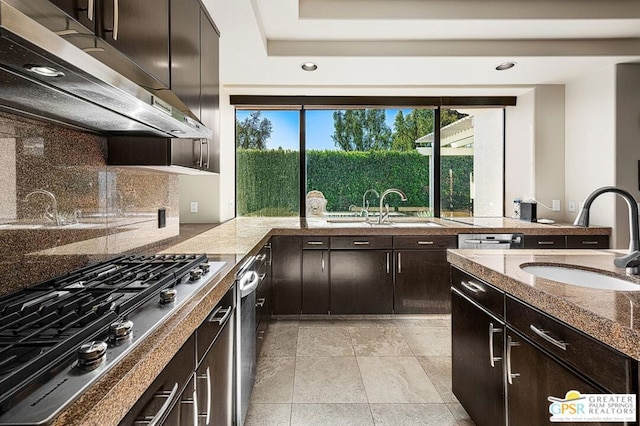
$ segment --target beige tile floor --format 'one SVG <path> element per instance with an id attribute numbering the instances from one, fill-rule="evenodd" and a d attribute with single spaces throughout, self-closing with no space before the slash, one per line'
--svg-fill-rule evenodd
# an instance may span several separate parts
<path id="1" fill-rule="evenodd" d="M 379 425 L 402 426 L 418 425 L 441 426 L 474 425 L 451 391 L 450 319 L 446 316 L 410 318 L 408 319 L 377 319 L 275 320 L 271 323 L 258 361 L 256 381 L 245 426 L 266 426 Z"/>

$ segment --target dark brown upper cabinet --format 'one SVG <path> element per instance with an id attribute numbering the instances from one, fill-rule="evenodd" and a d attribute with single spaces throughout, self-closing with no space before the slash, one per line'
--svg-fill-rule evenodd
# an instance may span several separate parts
<path id="1" fill-rule="evenodd" d="M 129 0 L 125 1 L 109 0 L 94 0 L 99 2 L 98 36 L 128 57 L 144 70 L 166 85 L 170 86 L 169 47 L 169 0 Z"/>
<path id="2" fill-rule="evenodd" d="M 80 23 L 92 32 L 96 32 L 96 0 L 48 0 L 62 10 L 73 19 Z"/>

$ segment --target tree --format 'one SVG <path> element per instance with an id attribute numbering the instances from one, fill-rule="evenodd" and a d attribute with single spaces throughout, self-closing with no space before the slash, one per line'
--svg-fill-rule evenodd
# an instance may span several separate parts
<path id="1" fill-rule="evenodd" d="M 240 122 L 236 119 L 236 142 L 237 148 L 248 149 L 258 149 L 262 150 L 266 149 L 266 145 L 272 133 L 272 124 L 270 120 L 266 118 L 261 118 L 261 111 L 252 111 L 249 116 Z"/>
<path id="2" fill-rule="evenodd" d="M 386 124 L 386 114 L 384 109 L 358 109 L 356 110 L 335 111 L 333 114 L 334 124 L 334 132 L 332 138 L 336 146 L 345 151 L 387 150 L 391 147 L 392 137 L 391 129 Z"/>
<path id="3" fill-rule="evenodd" d="M 392 149 L 402 151 L 408 151 L 415 149 L 415 141 L 419 138 L 429 133 L 433 132 L 434 116 L 434 110 L 430 109 L 414 109 L 404 117 L 402 111 L 399 111 L 394 122 L 394 137 Z"/>
<path id="4" fill-rule="evenodd" d="M 434 110 L 430 109 L 414 109 L 405 116 L 401 110 L 395 117 L 393 139 L 391 149 L 401 151 L 408 151 L 415 149 L 415 141 L 419 138 L 434 132 Z M 442 108 L 441 113 L 440 122 L 442 127 L 452 123 L 467 115 L 458 112 L 454 110 Z"/>

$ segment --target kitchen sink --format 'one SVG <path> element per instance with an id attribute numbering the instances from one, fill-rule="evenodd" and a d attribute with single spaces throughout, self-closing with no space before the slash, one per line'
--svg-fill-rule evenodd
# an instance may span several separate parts
<path id="1" fill-rule="evenodd" d="M 326 222 L 331 225 L 363 227 L 372 227 L 379 228 L 377 227 L 394 228 L 394 227 L 401 228 L 412 228 L 435 227 L 443 227 L 444 225 L 435 222 L 422 220 L 403 220 L 395 219 L 390 222 L 379 224 L 375 221 L 366 222 L 361 218 L 339 218 L 335 219 L 327 219 Z"/>
<path id="2" fill-rule="evenodd" d="M 640 291 L 640 285 L 630 281 L 593 271 L 579 269 L 566 265 L 559 264 L 555 265 L 540 265 L 524 264 L 520 266 L 522 270 L 538 277 L 572 285 L 590 288 L 618 291 Z"/>

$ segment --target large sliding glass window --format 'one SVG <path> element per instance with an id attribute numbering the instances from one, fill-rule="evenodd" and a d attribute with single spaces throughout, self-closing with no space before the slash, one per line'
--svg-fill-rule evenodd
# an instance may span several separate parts
<path id="1" fill-rule="evenodd" d="M 300 212 L 300 157 L 299 153 L 300 141 L 300 112 L 295 110 L 236 110 L 236 202 L 238 216 L 298 216 Z"/>
<path id="2" fill-rule="evenodd" d="M 405 216 L 409 215 L 432 216 L 430 197 L 430 171 L 429 158 L 416 150 L 415 141 L 421 133 L 426 133 L 433 129 L 434 114 L 432 109 L 338 109 L 334 110 L 306 110 L 306 160 L 307 216 L 376 216 L 379 211 L 379 197 L 385 189 L 394 188 L 406 193 L 407 201 L 402 202 L 400 195 L 391 195 L 384 200 L 389 204 L 392 216 Z"/>
<path id="3" fill-rule="evenodd" d="M 443 109 L 441 111 L 440 145 L 441 161 L 440 175 L 441 179 L 441 217 L 503 217 L 504 159 L 504 116 L 502 108 L 472 109 Z"/>
<path id="4" fill-rule="evenodd" d="M 237 216 L 297 216 L 302 213 L 309 217 L 376 216 L 379 211 L 379 197 L 386 189 L 395 188 L 406 194 L 406 202 L 397 195 L 389 195 L 385 200 L 394 216 L 444 217 L 503 216 L 504 166 L 504 108 L 339 108 L 331 109 L 274 110 L 270 109 L 236 110 L 237 178 Z"/>

